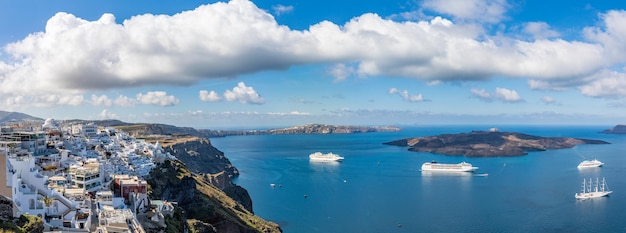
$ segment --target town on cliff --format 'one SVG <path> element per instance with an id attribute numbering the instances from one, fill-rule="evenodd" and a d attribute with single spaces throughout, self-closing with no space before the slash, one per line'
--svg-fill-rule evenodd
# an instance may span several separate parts
<path id="1" fill-rule="evenodd" d="M 195 232 L 220 232 L 225 229 L 236 229 L 240 232 L 282 232 L 278 225 L 253 215 L 251 199 L 244 189 L 232 183 L 231 178 L 239 173 L 220 151 L 211 146 L 208 139 L 189 136 L 180 137 L 166 136 L 137 138 L 117 128 L 79 121 L 59 123 L 52 119 L 42 121 L 34 120 L 11 121 L 0 124 L 0 166 L 6 167 L 6 171 L 0 173 L 0 181 L 7 183 L 0 188 L 0 221 L 4 226 L 15 227 L 15 232 L 20 232 L 20 222 L 26 217 L 40 219 L 30 232 L 181 232 L 191 230 Z M 212 166 L 204 170 L 193 167 L 187 168 L 184 161 L 192 151 L 196 153 L 204 153 L 201 157 L 211 161 Z M 209 213 L 198 213 L 191 211 L 190 206 L 203 206 L 216 211 Z M 229 206 L 207 206 L 213 203 L 230 203 L 236 203 Z M 207 201 L 208 198 L 220 198 L 220 200 Z M 222 216 L 224 212 L 233 216 Z"/>

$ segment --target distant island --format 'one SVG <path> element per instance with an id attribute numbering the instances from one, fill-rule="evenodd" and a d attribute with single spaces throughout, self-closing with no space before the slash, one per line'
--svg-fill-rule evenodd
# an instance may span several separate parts
<path id="1" fill-rule="evenodd" d="M 501 132 L 495 131 L 473 131 L 469 133 L 449 134 L 444 134 L 436 136 L 432 136 L 403 139 L 384 143 L 382 144 L 400 146 L 409 146 L 409 151 L 424 152 L 454 156 L 477 157 L 519 156 L 527 155 L 527 152 L 544 151 L 550 149 L 557 149 L 570 148 L 580 144 L 609 144 L 607 141 L 559 137 L 542 137 L 513 132 Z"/>
<path id="2" fill-rule="evenodd" d="M 289 134 L 347 134 L 358 133 L 381 132 L 396 132 L 402 129 L 395 126 L 349 126 L 343 125 L 309 124 L 285 128 L 269 129 L 228 130 L 221 130 L 201 129 L 189 127 L 182 127 L 164 124 L 146 123 L 129 123 L 114 119 L 104 120 L 91 120 L 71 119 L 59 121 L 62 125 L 83 124 L 87 124 L 92 123 L 99 126 L 106 127 L 112 127 L 126 132 L 134 136 L 157 135 L 186 136 L 185 135 L 208 138 L 215 137 L 250 135 Z M 17 112 L 12 112 L 0 111 L 0 124 L 5 124 L 9 122 L 21 122 L 26 121 L 39 122 L 43 123 L 44 119 Z"/>
<path id="3" fill-rule="evenodd" d="M 620 125 L 622 124 L 618 125 L 617 125 L 609 129 L 604 130 L 599 133 L 612 134 L 626 134 L 626 125 Z"/>
<path id="4" fill-rule="evenodd" d="M 400 128 L 393 126 L 343 126 L 320 124 L 310 124 L 285 128 L 260 130 L 220 130 L 198 129 L 187 127 L 178 127 L 170 125 L 158 124 L 131 124 L 118 122 L 119 124 L 109 125 L 129 133 L 132 135 L 147 135 L 151 134 L 168 135 L 189 135 L 201 137 L 221 137 L 230 136 L 253 135 L 284 134 L 347 134 L 358 133 L 381 132 L 393 132 L 400 131 Z"/>

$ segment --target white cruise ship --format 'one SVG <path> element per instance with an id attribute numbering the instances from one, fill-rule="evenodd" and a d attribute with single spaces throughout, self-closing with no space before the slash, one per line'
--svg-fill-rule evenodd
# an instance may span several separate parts
<path id="1" fill-rule="evenodd" d="M 341 161 L 345 158 L 343 157 L 333 153 L 330 153 L 324 154 L 320 152 L 316 152 L 311 154 L 310 153 L 309 157 L 311 161 L 331 162 L 337 161 Z"/>
<path id="2" fill-rule="evenodd" d="M 422 171 L 432 171 L 453 172 L 472 172 L 478 169 L 478 167 L 473 167 L 470 163 L 464 162 L 463 162 L 456 164 L 448 164 L 438 163 L 435 161 L 431 161 L 433 162 L 427 162 L 422 165 L 421 170 Z"/>
<path id="3" fill-rule="evenodd" d="M 580 168 L 587 168 L 596 167 L 600 167 L 605 164 L 596 159 L 592 160 L 585 160 L 580 163 L 577 167 Z"/>
<path id="4" fill-rule="evenodd" d="M 602 197 L 607 196 L 613 192 L 608 189 L 608 185 L 607 185 L 605 180 L 603 177 L 602 183 L 600 183 L 598 177 L 594 183 L 592 179 L 591 179 L 587 182 L 584 178 L 582 186 L 582 192 L 580 193 L 576 193 L 575 196 L 576 199 L 586 199 Z"/>

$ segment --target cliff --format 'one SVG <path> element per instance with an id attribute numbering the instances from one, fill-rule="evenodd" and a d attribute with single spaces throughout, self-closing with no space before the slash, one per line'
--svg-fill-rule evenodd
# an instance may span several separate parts
<path id="1" fill-rule="evenodd" d="M 179 136 L 153 135 L 145 138 L 146 142 L 154 143 L 159 142 L 165 152 L 168 152 L 173 155 L 185 164 L 190 171 L 196 173 L 207 173 L 211 174 L 225 172 L 229 177 L 237 176 L 239 172 L 224 155 L 224 153 L 213 147 L 209 139 L 191 136 Z"/>
<path id="2" fill-rule="evenodd" d="M 601 131 L 600 133 L 611 134 L 626 134 L 626 125 L 617 125 L 613 127 L 612 128 Z"/>
<path id="3" fill-rule="evenodd" d="M 239 172 L 224 155 L 224 153 L 213 147 L 209 139 L 190 136 L 179 136 L 153 135 L 146 138 L 146 142 L 154 143 L 159 142 L 165 151 L 170 153 L 182 162 L 190 172 L 203 176 L 206 181 L 217 187 L 236 201 L 242 204 L 248 211 L 253 212 L 253 208 L 252 201 L 247 191 L 242 187 L 232 183 L 232 177 L 238 176 Z"/>
<path id="4" fill-rule="evenodd" d="M 525 155 L 529 152 L 536 151 L 544 151 L 550 149 L 555 149 L 570 148 L 580 144 L 608 144 L 608 142 L 597 140 L 557 137 L 543 137 L 511 132 L 494 132 L 474 131 L 469 133 L 451 134 L 445 134 L 434 136 L 403 139 L 384 143 L 388 145 L 403 146 L 408 146 L 410 151 L 425 152 L 429 152 L 437 154 L 472 157 L 520 156 Z"/>
<path id="5" fill-rule="evenodd" d="M 223 232 L 227 233 L 278 232 L 283 232 L 277 224 L 262 219 L 255 215 L 238 202 L 229 197 L 218 188 L 207 181 L 207 175 L 192 174 L 184 164 L 178 161 L 168 161 L 157 167 L 151 171 L 149 181 L 151 198 L 177 202 L 179 207 L 183 209 L 186 216 L 185 221 L 183 225 L 190 229 L 190 232 Z M 176 227 L 182 224 L 168 224 Z M 176 230 L 183 230 L 179 228 Z"/>

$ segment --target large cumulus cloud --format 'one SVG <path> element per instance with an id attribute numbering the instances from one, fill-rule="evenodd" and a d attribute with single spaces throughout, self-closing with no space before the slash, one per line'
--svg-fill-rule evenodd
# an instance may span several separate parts
<path id="1" fill-rule="evenodd" d="M 92 90 L 155 85 L 190 85 L 204 79 L 235 76 L 267 70 L 285 69 L 291 66 L 305 64 L 355 64 L 353 71 L 361 76 L 376 75 L 409 77 L 429 81 L 482 80 L 500 76 L 528 78 L 531 87 L 551 89 L 582 87 L 595 81 L 594 87 L 600 87 L 600 74 L 626 61 L 624 41 L 626 35 L 626 12 L 612 11 L 600 16 L 602 25 L 584 29 L 585 41 L 570 41 L 558 38 L 527 41 L 499 36 L 491 36 L 474 24 L 455 23 L 445 18 L 435 17 L 426 21 L 397 22 L 369 13 L 358 16 L 340 26 L 327 20 L 310 26 L 308 30 L 293 30 L 277 23 L 273 16 L 246 0 L 234 0 L 227 3 L 218 2 L 174 15 L 138 15 L 118 24 L 112 14 L 106 14 L 96 21 L 88 21 L 66 13 L 59 13 L 48 20 L 45 31 L 32 34 L 20 41 L 7 45 L 4 51 L 13 58 L 9 61 L 0 62 L 0 94 L 11 95 L 18 93 L 79 94 Z M 476 5 L 477 9 L 487 9 L 497 21 L 508 6 L 504 4 L 490 5 Z M 449 12 L 460 18 L 465 12 Z M 432 8 L 438 7 L 433 0 Z M 592 93 L 588 87 L 585 93 Z"/>

